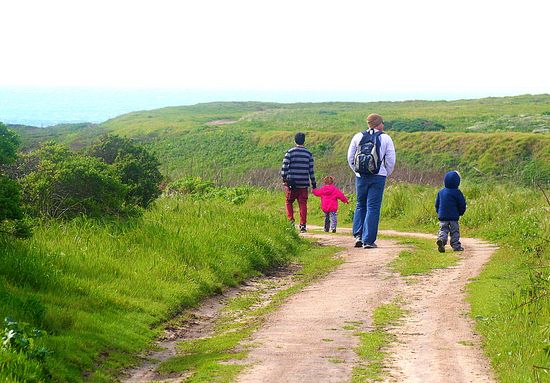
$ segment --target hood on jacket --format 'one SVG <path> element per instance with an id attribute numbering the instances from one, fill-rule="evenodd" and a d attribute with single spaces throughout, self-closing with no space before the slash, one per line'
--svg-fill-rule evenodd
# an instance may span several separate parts
<path id="1" fill-rule="evenodd" d="M 332 194 L 336 188 L 337 187 L 333 184 L 326 184 L 328 185 L 324 185 L 324 186 L 327 190 L 328 193 Z"/>
<path id="2" fill-rule="evenodd" d="M 458 172 L 456 171 L 450 171 L 445 174 L 444 180 L 444 184 L 446 188 L 452 189 L 456 189 L 459 187 L 460 183 L 460 176 Z"/>

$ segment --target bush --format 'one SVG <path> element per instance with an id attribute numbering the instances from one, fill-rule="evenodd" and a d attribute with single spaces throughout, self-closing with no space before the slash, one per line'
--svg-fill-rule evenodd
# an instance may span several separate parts
<path id="1" fill-rule="evenodd" d="M 122 183 L 127 187 L 127 191 L 125 199 L 128 204 L 134 204 L 139 206 L 145 208 L 162 193 L 159 186 L 162 180 L 162 176 L 159 170 L 160 163 L 155 156 L 142 146 L 130 139 L 114 135 L 105 135 L 87 151 L 89 155 L 98 158 L 105 163 L 113 166 Z"/>
<path id="2" fill-rule="evenodd" d="M 204 180 L 199 177 L 190 177 L 188 176 L 170 184 L 167 189 L 167 194 L 172 195 L 176 194 L 183 195 L 191 195 L 194 199 L 213 198 L 221 198 L 237 205 L 244 203 L 252 191 L 253 189 L 247 186 L 233 187 L 216 187 L 212 181 Z"/>
<path id="3" fill-rule="evenodd" d="M 125 211 L 124 197 L 127 191 L 126 187 L 122 184 L 113 168 L 97 159 L 72 153 L 63 145 L 51 143 L 46 143 L 40 149 L 26 156 L 27 163 L 34 163 L 34 168 L 30 167 L 29 172 L 20 180 L 24 194 L 23 200 L 27 210 L 34 215 L 38 216 L 56 218 L 71 218 L 82 214 L 94 217 L 99 217 L 106 214 L 119 214 Z"/>
<path id="4" fill-rule="evenodd" d="M 214 183 L 211 181 L 204 180 L 200 177 L 187 176 L 180 179 L 168 185 L 167 192 L 169 194 L 186 194 L 197 195 L 206 194 L 215 188 Z"/>
<path id="5" fill-rule="evenodd" d="M 0 122 L 0 165 L 11 163 L 16 159 L 16 154 L 20 143 L 18 138 L 16 134 L 6 128 L 4 124 Z"/>
<path id="6" fill-rule="evenodd" d="M 16 182 L 4 176 L 0 175 L 0 222 L 9 219 L 17 219 L 21 218 L 20 199 L 20 191 L 19 187 Z"/>
<path id="7" fill-rule="evenodd" d="M 396 131 L 411 132 L 434 131 L 438 131 L 446 129 L 442 124 L 433 121 L 422 119 L 414 119 L 412 120 L 389 120 L 384 123 L 386 129 Z"/>
<path id="8" fill-rule="evenodd" d="M 6 165 L 13 163 L 16 159 L 16 153 L 19 143 L 18 137 L 12 132 L 6 129 L 6 127 L 0 122 L 0 232 L 7 233 L 20 237 L 26 237 L 30 235 L 30 230 L 24 225 L 23 221 L 19 221 L 22 217 L 19 185 L 14 181 L 4 175 L 6 169 Z"/>
<path id="9" fill-rule="evenodd" d="M 46 377 L 45 370 L 42 363 L 46 356 L 50 354 L 49 350 L 42 346 L 37 345 L 36 340 L 46 335 L 44 331 L 35 328 L 31 328 L 28 324 L 21 322 L 16 322 L 12 319 L 8 317 L 4 319 L 4 328 L 1 333 L 2 335 L 2 342 L 0 346 L 0 382 L 44 382 Z"/>

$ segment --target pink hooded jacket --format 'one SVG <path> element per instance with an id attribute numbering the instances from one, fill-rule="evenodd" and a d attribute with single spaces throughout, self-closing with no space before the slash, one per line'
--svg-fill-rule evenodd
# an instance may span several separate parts
<path id="1" fill-rule="evenodd" d="M 337 187 L 332 184 L 328 185 L 325 185 L 319 189 L 313 189 L 312 192 L 315 196 L 321 197 L 321 207 L 324 213 L 332 212 L 337 212 L 338 208 L 338 199 L 345 203 L 348 203 L 348 199 Z"/>

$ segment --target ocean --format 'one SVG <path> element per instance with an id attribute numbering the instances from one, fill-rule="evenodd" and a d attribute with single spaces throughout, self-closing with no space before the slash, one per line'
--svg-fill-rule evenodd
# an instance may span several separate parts
<path id="1" fill-rule="evenodd" d="M 381 101 L 397 101 L 411 99 L 449 99 L 449 95 L 431 95 L 383 93 L 379 92 L 327 91 L 287 91 L 213 90 L 140 89 L 75 88 L 0 88 L 0 122 L 7 124 L 20 124 L 41 127 L 45 127 L 62 123 L 99 123 L 129 112 L 172 106 L 192 105 L 198 103 L 220 101 L 258 101 L 287 103 L 298 102 L 320 102 L 339 101 L 358 102 Z M 455 95 L 454 99 L 461 98 L 461 95 Z"/>

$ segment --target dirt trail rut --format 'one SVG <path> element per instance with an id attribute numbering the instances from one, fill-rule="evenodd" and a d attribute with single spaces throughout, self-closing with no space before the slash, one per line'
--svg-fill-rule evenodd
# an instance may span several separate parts
<path id="1" fill-rule="evenodd" d="M 409 311 L 402 325 L 390 330 L 397 335 L 397 340 L 391 347 L 386 382 L 495 382 L 489 364 L 480 349 L 479 338 L 475 335 L 473 322 L 469 319 L 464 287 L 469 279 L 477 275 L 496 247 L 475 239 L 463 239 L 465 250 L 456 266 L 418 277 L 419 283 L 407 285 L 399 275 L 389 270 L 388 263 L 397 256 L 402 247 L 392 240 L 378 240 L 378 249 L 353 248 L 353 240 L 348 236 L 317 234 L 306 234 L 324 244 L 344 247 L 342 254 L 345 262 L 324 278 L 295 295 L 270 317 L 265 325 L 254 335 L 252 342 L 259 345 L 252 349 L 246 362 L 251 364 L 238 378 L 238 383 L 267 382 L 350 382 L 353 365 L 358 361 L 354 349 L 360 340 L 352 334 L 357 331 L 369 331 L 373 309 L 397 296 L 402 296 Z M 400 233 L 388 231 L 383 233 L 415 236 L 434 239 L 434 236 L 412 233 Z"/>

